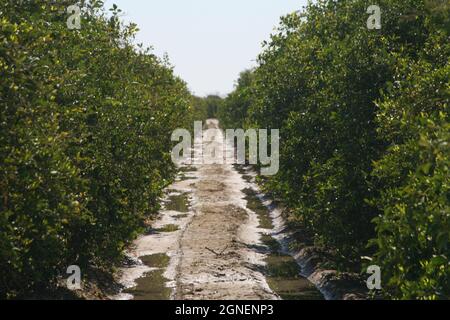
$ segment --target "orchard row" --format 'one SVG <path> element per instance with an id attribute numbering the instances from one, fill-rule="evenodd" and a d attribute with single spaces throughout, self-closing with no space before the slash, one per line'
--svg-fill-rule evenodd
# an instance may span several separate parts
<path id="1" fill-rule="evenodd" d="M 289 208 L 288 219 L 294 230 L 303 235 L 308 234 L 317 246 L 325 249 L 340 271 L 366 272 L 368 264 L 381 266 L 383 292 L 386 297 L 395 298 L 445 299 L 450 297 L 450 195 L 449 105 L 450 9 L 448 1 L 408 0 L 377 0 L 382 10 L 382 28 L 376 32 L 361 27 L 361 11 L 367 7 L 367 1 L 358 0 L 326 1 L 308 5 L 304 13 L 285 16 L 259 57 L 257 69 L 242 73 L 235 90 L 226 100 L 220 112 L 224 127 L 267 128 L 280 129 L 280 169 L 276 176 L 264 179 L 265 188 Z"/>

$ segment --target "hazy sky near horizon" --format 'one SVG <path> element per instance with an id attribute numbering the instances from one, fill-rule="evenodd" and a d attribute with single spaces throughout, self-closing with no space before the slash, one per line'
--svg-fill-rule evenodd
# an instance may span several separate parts
<path id="1" fill-rule="evenodd" d="M 137 36 L 137 42 L 154 48 L 154 52 L 159 56 L 168 53 L 171 63 L 175 68 L 175 73 L 188 83 L 189 87 L 194 94 L 202 96 L 217 93 L 223 95 L 231 92 L 240 72 L 256 65 L 256 57 L 261 51 L 261 43 L 268 39 L 273 30 L 278 24 L 281 16 L 303 8 L 308 0 L 105 0 L 105 7 L 110 8 L 114 3 L 123 10 L 122 21 L 136 23 L 140 30 Z"/>

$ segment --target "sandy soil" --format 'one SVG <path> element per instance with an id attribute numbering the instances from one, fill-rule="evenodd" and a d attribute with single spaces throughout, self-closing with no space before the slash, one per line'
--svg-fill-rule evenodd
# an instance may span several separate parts
<path id="1" fill-rule="evenodd" d="M 281 299 L 278 295 L 271 290 L 262 272 L 270 266 L 265 263 L 271 254 L 269 248 L 262 243 L 261 235 L 270 236 L 281 246 L 278 252 L 290 256 L 300 267 L 302 279 L 296 279 L 295 285 L 304 298 L 349 299 L 365 299 L 364 290 L 353 275 L 337 275 L 337 271 L 321 269 L 323 257 L 319 256 L 314 247 L 301 247 L 291 252 L 292 233 L 285 225 L 283 210 L 261 192 L 255 181 L 255 173 L 249 168 L 241 168 L 239 174 L 232 164 L 223 164 L 223 154 L 207 154 L 215 148 L 223 150 L 223 131 L 208 132 L 203 142 L 197 139 L 193 151 L 204 150 L 206 163 L 182 166 L 184 173 L 168 188 L 158 220 L 153 224 L 150 232 L 138 238 L 128 256 L 130 263 L 119 272 L 120 283 L 125 289 L 120 294 L 108 297 L 112 299 L 160 299 L 199 300 L 266 300 Z M 249 189 L 253 190 L 262 205 L 266 206 L 273 229 L 262 229 L 258 215 L 247 207 L 246 195 L 242 192 Z M 161 268 L 142 263 L 163 255 L 169 262 Z M 211 129 L 218 129 L 218 121 L 209 119 L 206 126 Z M 280 279 L 279 285 L 293 286 L 288 279 Z M 220 163 L 210 164 L 218 159 Z M 155 272 L 163 275 L 158 277 Z"/>
<path id="2" fill-rule="evenodd" d="M 188 193 L 191 207 L 183 219 L 176 219 L 180 212 L 165 210 L 161 211 L 161 217 L 154 227 L 158 228 L 171 224 L 177 225 L 180 230 L 173 232 L 164 232 L 142 236 L 136 241 L 134 250 L 130 253 L 130 257 L 139 261 L 139 257 L 165 252 L 170 258 L 170 263 L 163 276 L 168 279 L 168 287 L 172 288 L 172 298 L 193 300 L 198 299 L 214 300 L 219 299 L 236 299 L 240 300 L 259 299 L 279 299 L 277 295 L 271 291 L 261 271 L 264 266 L 264 254 L 254 248 L 261 244 L 259 239 L 261 231 L 258 227 L 258 219 L 255 213 L 247 209 L 242 190 L 246 188 L 246 183 L 230 164 L 213 164 L 211 165 L 195 165 L 196 171 L 188 173 L 189 179 L 178 181 L 169 188 L 174 194 Z M 135 266 L 122 269 L 122 284 L 131 288 L 137 279 L 152 270 L 141 263 Z M 223 147 L 223 136 L 221 132 L 215 132 L 208 136 L 202 147 Z M 218 128 L 218 122 L 210 119 L 207 123 L 208 128 Z M 114 299 L 129 299 L 133 297 L 128 294 L 120 294 Z M 215 155 L 211 154 L 209 160 L 213 160 Z"/>
<path id="3" fill-rule="evenodd" d="M 251 249 L 251 245 L 256 244 L 259 238 L 257 227 L 257 218 L 246 209 L 246 203 L 243 199 L 245 195 L 241 192 L 245 187 L 245 183 L 231 165 L 216 164 L 200 166 L 198 170 L 198 180 L 193 186 L 194 209 L 196 214 L 185 230 L 180 240 L 180 250 L 181 256 L 176 275 L 176 299 L 277 299 L 276 295 L 269 289 L 264 277 L 258 270 L 263 264 L 264 256 Z M 223 134 L 218 134 L 208 138 L 206 143 L 222 147 Z M 217 123 L 209 120 L 208 127 L 216 127 Z"/>

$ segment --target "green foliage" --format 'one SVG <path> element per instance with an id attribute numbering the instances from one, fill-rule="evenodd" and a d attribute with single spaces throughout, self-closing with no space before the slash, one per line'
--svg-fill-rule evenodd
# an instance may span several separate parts
<path id="1" fill-rule="evenodd" d="M 449 297 L 449 265 L 448 116 L 448 57 L 448 2 L 417 0 L 380 0 L 377 4 L 382 8 L 382 30 L 368 30 L 366 26 L 368 1 L 358 0 L 324 1 L 308 5 L 304 13 L 284 16 L 279 27 L 259 57 L 259 65 L 251 74 L 244 74 L 236 89 L 226 100 L 220 113 L 227 125 L 281 129 L 280 168 L 278 175 L 265 180 L 266 188 L 292 208 L 289 218 L 313 234 L 315 242 L 334 251 L 341 270 L 361 270 L 361 256 L 372 256 L 383 271 L 386 295 L 396 298 L 418 298 L 431 299 Z"/>
<path id="2" fill-rule="evenodd" d="M 118 9 L 113 9 L 111 18 L 105 15 L 101 1 L 83 2 L 82 29 L 70 31 L 66 25 L 67 15 L 59 12 L 68 6 L 63 1 L 53 5 L 46 1 L 4 1 L 0 3 L 0 267 L 0 298 L 20 297 L 54 285 L 59 275 L 64 274 L 69 265 L 79 265 L 83 271 L 90 266 L 109 267 L 121 257 L 123 250 L 136 236 L 147 216 L 158 210 L 158 199 L 163 189 L 170 181 L 175 169 L 170 161 L 171 131 L 190 122 L 191 98 L 184 82 L 175 77 L 170 66 L 146 50 L 136 48 L 132 44 L 136 25 L 122 26 L 117 17 Z"/>
<path id="3" fill-rule="evenodd" d="M 448 35 L 444 30 L 435 29 L 418 61 L 403 59 L 399 65 L 398 80 L 379 102 L 380 110 L 378 114 L 379 134 L 389 140 L 391 144 L 384 156 L 375 163 L 374 175 L 379 178 L 382 186 L 382 192 L 377 204 L 383 212 L 375 221 L 377 226 L 378 238 L 372 242 L 377 248 L 376 262 L 384 266 L 384 276 L 388 291 L 394 297 L 432 299 L 445 299 L 450 297 L 450 208 L 449 169 L 450 161 L 449 88 L 450 67 L 448 61 L 450 54 Z"/>
<path id="4" fill-rule="evenodd" d="M 215 118 L 220 107 L 224 100 L 219 96 L 215 95 L 209 95 L 205 97 L 193 97 L 193 104 L 194 108 L 193 113 L 193 117 L 195 120 L 202 121 L 209 119 Z"/>
<path id="5" fill-rule="evenodd" d="M 208 119 L 208 108 L 205 102 L 205 98 L 194 96 L 193 95 L 193 100 L 192 105 L 193 103 L 193 109 L 194 119 L 198 121 L 204 121 Z"/>
<path id="6" fill-rule="evenodd" d="M 253 71 L 249 70 L 242 72 L 234 90 L 223 102 L 223 103 L 219 108 L 217 114 L 223 127 L 228 129 L 243 128 L 245 127 L 245 120 L 250 106 L 252 102 L 252 91 Z"/>

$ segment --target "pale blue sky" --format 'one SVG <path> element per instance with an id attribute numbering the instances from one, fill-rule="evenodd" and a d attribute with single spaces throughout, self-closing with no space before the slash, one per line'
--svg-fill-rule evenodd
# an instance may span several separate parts
<path id="1" fill-rule="evenodd" d="M 255 59 L 261 51 L 261 44 L 263 40 L 268 40 L 270 34 L 277 25 L 281 16 L 294 11 L 302 9 L 308 0 L 105 0 L 106 8 L 110 8 L 114 2 L 124 11 L 123 20 L 137 23 L 140 29 L 137 40 L 147 46 L 153 46 L 157 55 L 161 56 L 167 52 L 171 62 L 175 67 L 176 74 L 186 81 L 193 93 L 201 96 L 213 93 L 227 94 L 231 91 L 240 72 L 255 65 Z"/>

